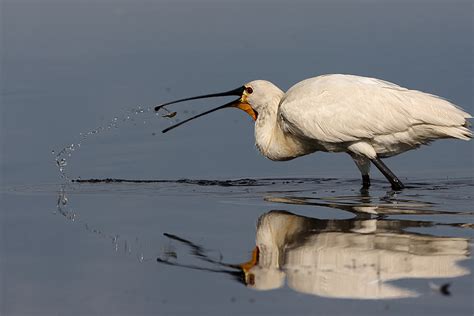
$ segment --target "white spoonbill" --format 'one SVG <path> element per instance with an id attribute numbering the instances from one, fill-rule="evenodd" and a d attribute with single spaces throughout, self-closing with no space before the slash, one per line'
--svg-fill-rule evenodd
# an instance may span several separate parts
<path id="1" fill-rule="evenodd" d="M 469 140 L 472 136 L 467 119 L 473 117 L 459 107 L 440 97 L 415 90 L 410 90 L 389 82 L 377 79 L 352 75 L 330 74 L 307 79 L 296 84 L 285 93 L 271 82 L 263 80 L 252 81 L 239 88 L 227 92 L 203 95 L 172 101 L 155 107 L 156 112 L 164 106 L 183 101 L 205 98 L 236 95 L 238 99 L 185 120 L 164 130 L 163 133 L 196 118 L 221 109 L 233 107 L 243 110 L 255 120 L 255 136 L 256 146 L 265 157 L 275 161 L 286 161 L 318 151 L 331 152 L 343 152 L 350 155 L 362 174 L 363 187 L 367 189 L 370 185 L 369 170 L 371 161 L 391 183 L 393 190 L 400 190 L 404 188 L 403 184 L 381 160 L 427 144 L 436 139 L 449 138 Z"/>

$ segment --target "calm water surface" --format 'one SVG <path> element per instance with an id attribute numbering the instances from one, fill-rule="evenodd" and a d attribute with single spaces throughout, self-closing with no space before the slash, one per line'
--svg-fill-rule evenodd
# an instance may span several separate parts
<path id="1" fill-rule="evenodd" d="M 127 183 L 20 186 L 2 188 L 3 202 L 9 209 L 2 215 L 4 240 L 2 252 L 8 256 L 2 260 L 2 285 L 3 312 L 8 315 L 40 314 L 123 314 L 189 314 L 218 315 L 225 313 L 252 315 L 273 314 L 313 314 L 316 310 L 326 314 L 406 314 L 467 315 L 472 312 L 472 239 L 474 225 L 472 221 L 472 179 L 413 183 L 411 188 L 401 193 L 388 192 L 384 183 L 376 183 L 370 193 L 361 193 L 356 189 L 359 182 L 330 179 L 258 179 L 226 182 L 131 184 Z M 448 292 L 444 294 L 437 288 L 449 283 Z"/>

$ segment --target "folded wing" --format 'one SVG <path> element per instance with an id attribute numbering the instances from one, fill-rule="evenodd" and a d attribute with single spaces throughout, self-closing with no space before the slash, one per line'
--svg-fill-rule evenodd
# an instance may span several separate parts
<path id="1" fill-rule="evenodd" d="M 349 75 L 325 75 L 302 81 L 290 89 L 280 103 L 279 112 L 279 122 L 284 130 L 307 138 L 330 143 L 352 142 L 362 140 L 370 140 L 380 136 L 403 133 L 404 137 L 411 135 L 427 142 L 437 138 L 450 137 L 468 140 L 473 135 L 468 128 L 467 118 L 471 118 L 470 114 L 446 100 L 439 97 L 418 91 L 406 89 L 392 83 L 376 79 Z"/>

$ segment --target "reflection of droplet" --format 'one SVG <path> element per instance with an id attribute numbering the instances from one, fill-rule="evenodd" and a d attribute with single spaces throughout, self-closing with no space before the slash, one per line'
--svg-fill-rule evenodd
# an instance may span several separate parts
<path id="1" fill-rule="evenodd" d="M 169 250 L 171 251 L 166 251 L 164 254 L 167 259 L 172 258 L 177 259 L 177 253 L 174 251 Z"/>

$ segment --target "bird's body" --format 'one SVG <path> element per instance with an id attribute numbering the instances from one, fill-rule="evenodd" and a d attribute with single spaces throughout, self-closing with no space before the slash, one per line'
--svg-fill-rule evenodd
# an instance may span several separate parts
<path id="1" fill-rule="evenodd" d="M 277 161 L 289 160 L 318 151 L 348 153 L 361 171 L 365 187 L 370 184 L 369 177 L 370 162 L 374 163 L 387 178 L 395 189 L 400 189 L 404 186 L 380 159 L 393 156 L 442 138 L 453 138 L 469 140 L 472 136 L 467 119 L 472 116 L 443 98 L 415 90 L 410 90 L 389 82 L 377 79 L 350 75 L 333 74 L 320 76 L 304 80 L 293 86 L 285 93 L 270 82 L 262 80 L 252 81 L 240 88 L 227 93 L 203 96 L 175 101 L 176 102 L 203 97 L 242 94 L 238 100 L 197 116 L 200 116 L 221 108 L 233 106 L 245 111 L 255 119 L 255 140 L 257 148 L 267 158 Z"/>
<path id="2" fill-rule="evenodd" d="M 265 156 L 273 160 L 287 160 L 316 151 L 337 152 L 347 152 L 369 158 L 384 158 L 393 156 L 440 138 L 457 138 L 467 140 L 473 135 L 467 128 L 466 119 L 472 116 L 445 100 L 436 96 L 413 90 L 409 90 L 388 82 L 371 78 L 348 75 L 325 75 L 302 81 L 291 88 L 285 94 L 268 82 L 256 81 L 253 85 L 267 86 L 265 90 L 273 91 L 274 97 L 268 99 L 272 101 L 260 110 L 255 126 L 256 145 Z"/>

